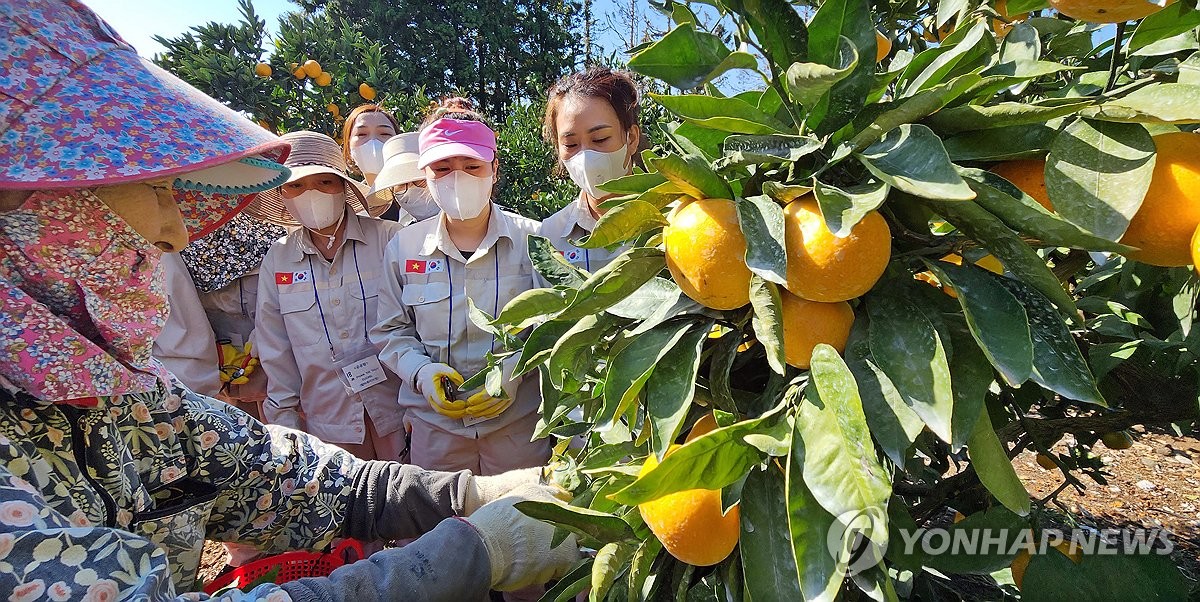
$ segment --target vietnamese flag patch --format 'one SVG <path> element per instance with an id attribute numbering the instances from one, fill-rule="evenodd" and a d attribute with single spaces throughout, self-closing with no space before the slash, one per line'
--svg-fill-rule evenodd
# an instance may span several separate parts
<path id="1" fill-rule="evenodd" d="M 415 273 L 422 274 L 426 273 L 428 262 L 423 260 L 411 260 L 411 259 L 406 262 L 405 271 L 407 273 Z"/>
<path id="2" fill-rule="evenodd" d="M 285 285 L 293 283 L 294 272 L 275 272 L 275 280 L 277 285 Z"/>

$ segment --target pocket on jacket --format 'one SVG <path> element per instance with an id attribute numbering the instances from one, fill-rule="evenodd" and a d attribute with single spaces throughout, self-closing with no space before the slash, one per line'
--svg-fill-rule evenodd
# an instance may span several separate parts
<path id="1" fill-rule="evenodd" d="M 324 330 L 322 326 L 320 314 L 316 307 L 316 299 L 312 290 L 304 292 L 286 293 L 279 293 L 279 304 L 287 337 L 292 346 L 307 346 L 316 344 L 324 341 Z"/>

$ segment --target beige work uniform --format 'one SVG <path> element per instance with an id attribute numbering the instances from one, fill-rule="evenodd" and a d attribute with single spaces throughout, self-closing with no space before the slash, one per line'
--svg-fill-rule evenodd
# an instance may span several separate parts
<path id="1" fill-rule="evenodd" d="M 404 447 L 403 411 L 396 402 L 400 381 L 394 374 L 382 368 L 386 380 L 355 393 L 344 382 L 343 365 L 360 357 L 368 361 L 379 352 L 368 338 L 368 330 L 377 320 L 378 291 L 384 276 L 383 253 L 389 239 L 399 231 L 400 225 L 347 212 L 344 243 L 330 262 L 321 257 L 306 229 L 298 229 L 270 247 L 260 269 L 256 337 L 261 362 L 268 376 L 268 396 L 263 408 L 265 421 L 306 431 L 327 442 L 338 444 L 353 452 L 378 456 L 370 459 L 397 460 Z M 376 453 L 360 447 L 370 443 Z"/>
<path id="2" fill-rule="evenodd" d="M 604 248 L 586 249 L 578 247 L 571 243 L 591 234 L 598 222 L 591 212 L 587 202 L 581 193 L 575 200 L 542 222 L 538 234 L 548 239 L 555 249 L 562 253 L 565 259 L 576 267 L 592 273 L 605 266 L 626 249 L 624 246 L 611 251 Z M 540 288 L 552 286 L 538 276 L 537 283 Z"/>
<path id="3" fill-rule="evenodd" d="M 530 442 L 538 418 L 540 395 L 537 376 L 526 376 L 516 385 L 513 405 L 495 418 L 469 426 L 461 419 L 453 419 L 435 412 L 416 387 L 415 378 L 421 367 L 434 362 L 449 364 L 467 379 L 485 367 L 487 351 L 503 351 L 502 343 L 473 324 L 468 317 L 468 297 L 482 310 L 493 316 L 515 296 L 533 287 L 532 267 L 528 258 L 527 235 L 537 232 L 538 222 L 497 209 L 493 204 L 486 235 L 468 261 L 449 238 L 442 215 L 407 226 L 388 245 L 386 256 L 387 277 L 379 292 L 379 321 L 370 335 L 382 348 L 379 358 L 403 380 L 398 399 L 406 409 L 411 431 L 411 462 L 428 469 L 447 470 L 469 469 L 478 474 L 495 474 L 509 469 L 541 465 L 549 457 L 549 445 L 546 441 Z"/>

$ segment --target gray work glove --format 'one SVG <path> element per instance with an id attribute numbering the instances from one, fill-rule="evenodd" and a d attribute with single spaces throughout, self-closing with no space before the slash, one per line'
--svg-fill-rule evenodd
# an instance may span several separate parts
<path id="1" fill-rule="evenodd" d="M 505 497 L 485 505 L 464 520 L 475 527 L 486 547 L 491 565 L 491 588 L 498 591 L 512 591 L 533 585 L 542 584 L 565 575 L 580 557 L 575 536 L 570 535 L 555 548 L 550 546 L 555 530 L 553 526 L 527 516 L 515 508 L 515 504 L 524 501 L 557 502 L 556 495 L 566 494 L 558 487 L 541 485 L 525 485 L 511 492 Z"/>

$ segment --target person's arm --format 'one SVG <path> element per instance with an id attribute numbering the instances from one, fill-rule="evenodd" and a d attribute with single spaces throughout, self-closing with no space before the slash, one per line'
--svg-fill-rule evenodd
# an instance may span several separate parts
<path id="1" fill-rule="evenodd" d="M 276 244 L 265 256 L 260 271 L 255 319 L 254 344 L 263 370 L 267 377 L 267 397 L 263 403 L 263 418 L 266 422 L 300 430 L 304 427 L 300 411 L 301 373 L 288 337 L 280 307 L 278 286 L 273 276 L 275 269 L 275 255 L 285 248 Z"/>
<path id="2" fill-rule="evenodd" d="M 394 237 L 386 248 L 384 260 L 384 276 L 379 288 L 378 303 L 378 322 L 370 331 L 370 339 L 380 349 L 379 360 L 401 378 L 405 385 L 416 391 L 416 372 L 433 361 L 425 354 L 423 345 L 418 337 L 413 313 L 402 301 L 403 286 L 401 272 L 404 259 L 401 255 L 399 241 Z M 403 231 L 397 236 L 404 236 Z"/>
<path id="3" fill-rule="evenodd" d="M 153 356 L 164 364 L 175 378 L 194 391 L 211 396 L 220 392 L 221 384 L 215 337 L 212 328 L 186 266 L 178 254 L 168 253 L 162 257 L 169 308 L 167 319 L 153 346 Z"/>

